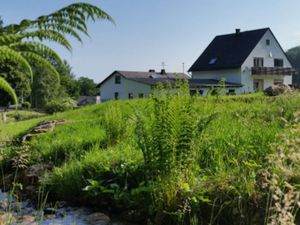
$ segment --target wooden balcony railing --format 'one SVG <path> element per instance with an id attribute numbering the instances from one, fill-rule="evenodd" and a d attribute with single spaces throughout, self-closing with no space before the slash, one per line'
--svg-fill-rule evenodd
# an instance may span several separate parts
<path id="1" fill-rule="evenodd" d="M 290 76 L 296 74 L 296 70 L 295 70 L 292 68 L 274 67 L 252 67 L 252 75 L 288 75 Z"/>

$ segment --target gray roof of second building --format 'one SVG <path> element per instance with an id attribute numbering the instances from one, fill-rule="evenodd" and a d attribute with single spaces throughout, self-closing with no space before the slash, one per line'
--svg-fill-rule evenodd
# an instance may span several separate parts
<path id="1" fill-rule="evenodd" d="M 172 83 L 176 81 L 176 79 L 190 79 L 190 76 L 184 73 L 167 72 L 164 74 L 159 73 L 161 72 L 148 72 L 128 71 L 124 71 L 119 70 L 115 71 L 100 83 L 96 86 L 99 87 L 108 79 L 113 75 L 117 73 L 118 74 L 126 78 L 127 79 L 146 84 L 150 85 L 154 85 L 158 83 L 165 83 L 168 81 Z"/>

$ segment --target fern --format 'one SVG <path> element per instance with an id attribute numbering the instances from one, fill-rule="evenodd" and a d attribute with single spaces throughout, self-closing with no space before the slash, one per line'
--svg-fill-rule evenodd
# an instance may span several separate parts
<path id="1" fill-rule="evenodd" d="M 9 84 L 10 83 L 5 82 L 7 81 L 5 80 L 1 77 L 0 78 L 0 89 L 1 89 L 8 93 L 9 95 L 12 99 L 16 105 L 18 104 L 17 97 L 14 90 L 13 89 Z"/>
<path id="2" fill-rule="evenodd" d="M 33 79 L 32 68 L 36 65 L 43 67 L 56 77 L 57 82 L 59 82 L 59 75 L 55 68 L 52 65 L 53 63 L 63 65 L 62 61 L 56 52 L 49 47 L 40 43 L 44 41 L 53 42 L 58 44 L 70 51 L 73 49 L 67 37 L 70 36 L 76 39 L 77 41 L 82 42 L 81 34 L 88 36 L 87 22 L 90 20 L 94 21 L 99 20 L 106 20 L 114 23 L 114 20 L 105 12 L 96 6 L 86 3 L 74 3 L 48 15 L 41 16 L 34 20 L 24 19 L 18 24 L 13 24 L 6 26 L 0 28 L 0 64 L 5 64 L 12 63 L 18 65 L 17 68 L 20 68 L 20 73 L 26 73 L 31 80 Z"/>

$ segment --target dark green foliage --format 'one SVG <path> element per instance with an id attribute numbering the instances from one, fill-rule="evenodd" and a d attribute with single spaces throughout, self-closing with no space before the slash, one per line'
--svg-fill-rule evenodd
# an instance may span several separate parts
<path id="1" fill-rule="evenodd" d="M 53 100 L 49 102 L 45 105 L 45 109 L 47 113 L 52 114 L 60 112 L 65 112 L 63 111 L 71 110 L 76 106 L 74 100 L 73 100 L 70 98 L 64 98 L 66 99 Z"/>
<path id="2" fill-rule="evenodd" d="M 31 107 L 31 103 L 27 101 L 22 103 L 22 108 L 26 109 L 30 109 Z"/>
<path id="3" fill-rule="evenodd" d="M 86 77 L 81 77 L 78 79 L 78 83 L 80 91 L 80 95 L 83 96 L 94 96 L 99 95 L 97 90 L 96 87 L 97 84 L 91 79 Z"/>
<path id="4" fill-rule="evenodd" d="M 300 85 L 300 46 L 299 46 L 297 47 L 296 47 L 289 49 L 286 53 L 288 57 L 291 62 L 292 66 L 297 70 L 297 74 L 293 76 L 293 84 Z"/>

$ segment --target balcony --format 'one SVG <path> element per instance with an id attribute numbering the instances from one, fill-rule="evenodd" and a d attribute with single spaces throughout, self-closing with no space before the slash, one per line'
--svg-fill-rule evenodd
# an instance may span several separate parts
<path id="1" fill-rule="evenodd" d="M 296 70 L 295 70 L 292 68 L 274 67 L 252 67 L 252 75 L 276 75 L 287 76 L 291 76 L 295 74 L 296 74 Z"/>

